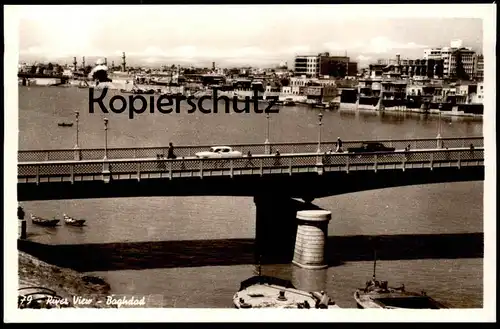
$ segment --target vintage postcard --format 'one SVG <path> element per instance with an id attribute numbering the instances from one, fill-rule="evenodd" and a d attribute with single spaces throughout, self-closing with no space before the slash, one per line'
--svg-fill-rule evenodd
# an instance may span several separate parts
<path id="1" fill-rule="evenodd" d="M 297 321 L 344 322 L 413 321 L 495 321 L 496 282 L 495 143 L 496 88 L 495 81 L 496 14 L 493 5 L 223 5 L 146 5 L 88 6 L 5 6 L 5 44 L 5 151 L 4 192 L 5 318 L 6 322 L 127 321 Z"/>

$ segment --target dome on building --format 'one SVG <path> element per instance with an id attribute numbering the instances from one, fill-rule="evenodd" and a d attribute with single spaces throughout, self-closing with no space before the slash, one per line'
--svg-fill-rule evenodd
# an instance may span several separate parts
<path id="1" fill-rule="evenodd" d="M 100 58 L 96 61 L 96 65 L 103 65 L 105 64 L 105 60 L 101 58 Z"/>

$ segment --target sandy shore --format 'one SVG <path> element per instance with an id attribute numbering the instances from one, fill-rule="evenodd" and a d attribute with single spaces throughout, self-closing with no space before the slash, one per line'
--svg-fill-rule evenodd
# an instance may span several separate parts
<path id="1" fill-rule="evenodd" d="M 18 270 L 19 282 L 19 288 L 31 286 L 44 287 L 56 291 L 58 295 L 69 301 L 70 306 L 77 307 L 109 308 L 117 306 L 109 306 L 102 302 L 98 303 L 99 300 L 105 300 L 110 290 L 109 284 L 99 277 L 91 276 L 68 269 L 48 264 L 26 253 L 19 251 L 19 266 Z M 92 298 L 92 302 L 87 305 L 73 303 L 73 297 L 79 297 Z"/>

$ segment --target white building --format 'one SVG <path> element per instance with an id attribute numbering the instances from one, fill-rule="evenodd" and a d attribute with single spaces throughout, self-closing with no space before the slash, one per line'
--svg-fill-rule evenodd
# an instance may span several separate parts
<path id="1" fill-rule="evenodd" d="M 318 75 L 319 71 L 319 58 L 317 55 L 311 56 L 310 55 L 302 56 L 298 55 L 300 56 L 296 56 L 295 60 L 295 64 L 294 71 L 295 75 L 305 75 L 314 77 Z"/>
<path id="2" fill-rule="evenodd" d="M 474 77 L 475 65 L 475 52 L 469 47 L 462 47 L 462 40 L 452 40 L 450 43 L 450 47 L 434 48 L 428 49 L 424 49 L 423 56 L 424 59 L 443 59 L 443 76 L 448 77 L 453 76 L 456 72 L 456 51 L 460 49 L 461 57 L 463 66 L 465 71 L 470 77 Z"/>

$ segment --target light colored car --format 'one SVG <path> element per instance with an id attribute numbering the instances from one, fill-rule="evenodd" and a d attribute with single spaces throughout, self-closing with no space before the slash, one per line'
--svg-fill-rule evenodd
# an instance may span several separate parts
<path id="1" fill-rule="evenodd" d="M 194 155 L 199 158 L 237 158 L 242 157 L 242 153 L 238 151 L 233 150 L 231 147 L 225 146 L 213 146 L 215 147 L 211 147 L 209 151 L 198 152 Z"/>

